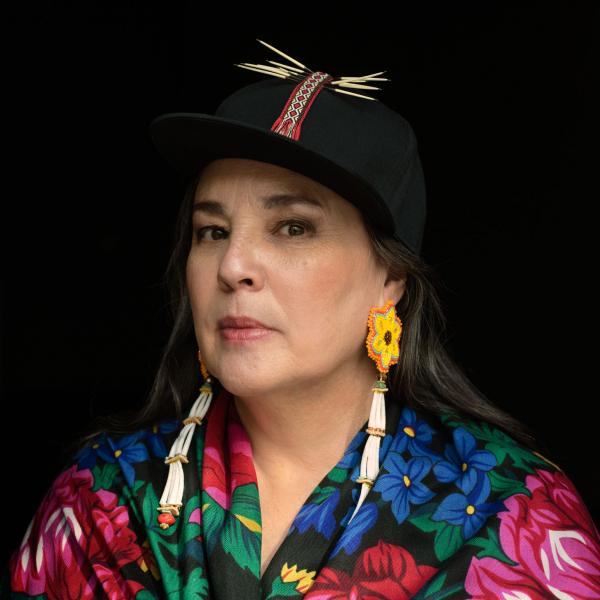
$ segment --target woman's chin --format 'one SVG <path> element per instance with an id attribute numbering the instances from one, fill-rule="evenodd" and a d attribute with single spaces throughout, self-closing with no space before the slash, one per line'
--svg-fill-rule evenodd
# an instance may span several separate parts
<path id="1" fill-rule="evenodd" d="M 258 396 L 267 394 L 277 387 L 276 381 L 270 386 L 266 375 L 261 377 L 260 373 L 255 372 L 246 376 L 238 373 L 234 376 L 230 375 L 223 378 L 219 378 L 220 382 L 226 390 L 235 396 Z"/>

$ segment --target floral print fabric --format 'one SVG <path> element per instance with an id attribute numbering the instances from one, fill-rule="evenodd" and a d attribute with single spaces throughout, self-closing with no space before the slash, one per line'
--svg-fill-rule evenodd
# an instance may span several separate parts
<path id="1" fill-rule="evenodd" d="M 260 573 L 261 541 L 260 499 L 249 440 L 230 393 L 218 387 L 205 420 L 196 429 L 184 469 L 185 485 L 182 512 L 170 529 L 160 529 L 156 509 L 169 472 L 164 460 L 182 425 L 174 420 L 161 422 L 149 429 L 118 437 L 99 435 L 57 476 L 32 519 L 21 544 L 11 555 L 0 597 L 52 599 L 223 599 L 393 600 L 488 599 L 521 600 L 600 598 L 600 535 L 580 495 L 566 474 L 556 465 L 485 422 L 462 419 L 450 413 L 439 416 L 404 406 L 386 394 L 386 435 L 380 447 L 380 474 L 356 517 L 348 524 L 359 495 L 358 476 L 367 423 L 357 432 L 342 457 L 308 497 L 261 578 Z"/>

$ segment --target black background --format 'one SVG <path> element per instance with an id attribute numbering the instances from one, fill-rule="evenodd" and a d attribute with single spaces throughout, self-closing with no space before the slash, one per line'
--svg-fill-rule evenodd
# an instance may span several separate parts
<path id="1" fill-rule="evenodd" d="M 427 185 L 429 207 L 423 254 L 441 275 L 452 353 L 484 393 L 543 434 L 556 459 L 578 488 L 597 524 L 600 520 L 600 488 L 598 440 L 594 290 L 596 276 L 594 218 L 598 197 L 593 171 L 598 169 L 597 133 L 591 126 L 598 29 L 592 4 L 503 3 L 399 4 L 390 15 L 389 3 L 369 4 L 369 15 L 349 10 L 343 15 L 306 14 L 302 22 L 285 7 L 274 8 L 272 25 L 224 5 L 222 15 L 208 14 L 205 2 L 159 8 L 121 3 L 117 9 L 90 2 L 71 6 L 40 2 L 11 17 L 5 36 L 3 143 L 8 169 L 4 182 L 1 384 L 3 399 L 4 513 L 3 558 L 18 545 L 28 523 L 59 467 L 60 451 L 93 416 L 140 405 L 148 392 L 169 327 L 161 281 L 170 251 L 173 222 L 184 184 L 154 150 L 146 129 L 153 117 L 166 112 L 212 112 L 226 95 L 265 76 L 232 65 L 278 58 L 255 39 L 266 41 L 311 67 L 337 75 L 355 75 L 387 70 L 377 97 L 407 118 L 416 132 Z"/>

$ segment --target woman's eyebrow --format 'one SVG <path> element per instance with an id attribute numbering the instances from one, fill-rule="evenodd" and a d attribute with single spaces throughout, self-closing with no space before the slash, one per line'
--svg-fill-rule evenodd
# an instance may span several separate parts
<path id="1" fill-rule="evenodd" d="M 326 209 L 321 202 L 311 196 L 299 194 L 284 193 L 267 196 L 262 198 L 263 208 L 268 209 L 296 204 L 303 204 L 317 207 L 324 211 Z M 195 202 L 193 206 L 193 213 L 198 211 L 220 216 L 227 216 L 224 205 L 217 201 L 208 199 L 204 199 Z"/>

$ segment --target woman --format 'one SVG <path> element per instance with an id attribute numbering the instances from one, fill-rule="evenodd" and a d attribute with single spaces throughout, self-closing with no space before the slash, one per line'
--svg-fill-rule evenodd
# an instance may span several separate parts
<path id="1" fill-rule="evenodd" d="M 425 188 L 415 138 L 409 123 L 381 103 L 343 93 L 376 77 L 335 79 L 289 58 L 296 67 L 281 67 L 278 77 L 239 89 L 221 104 L 215 115 L 166 114 L 153 122 L 150 132 L 161 154 L 190 178 L 177 222 L 176 242 L 168 270 L 175 323 L 147 406 L 137 415 L 126 414 L 84 437 L 47 493 L 10 562 L 4 585 L 5 597 L 68 598 L 385 598 L 600 598 L 600 536 L 578 491 L 530 430 L 484 397 L 468 380 L 442 347 L 443 318 L 431 271 L 419 256 L 425 217 Z"/>

